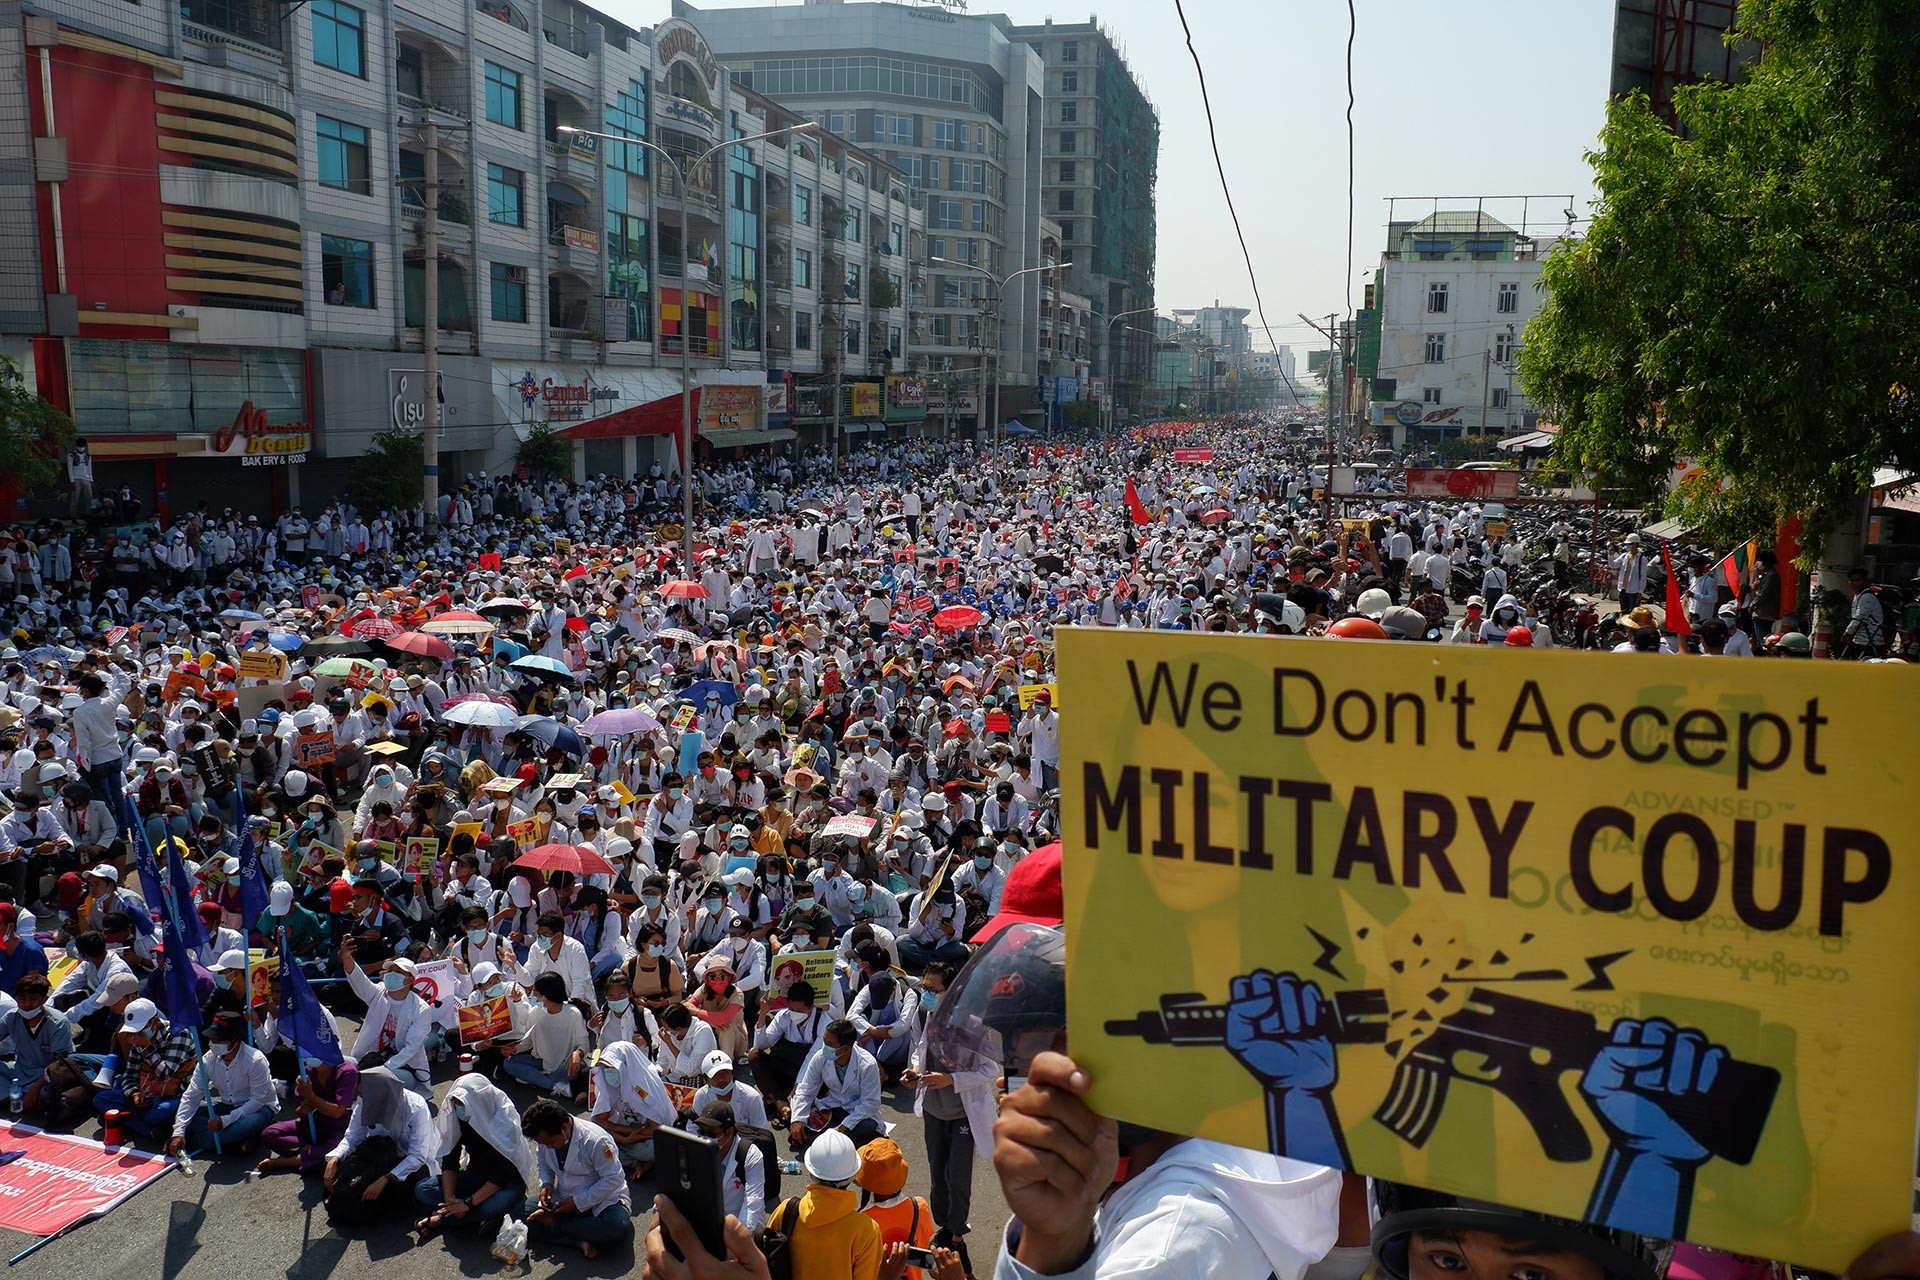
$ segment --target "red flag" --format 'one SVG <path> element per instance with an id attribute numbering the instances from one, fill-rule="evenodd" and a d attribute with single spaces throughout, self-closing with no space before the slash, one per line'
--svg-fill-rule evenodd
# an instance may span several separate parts
<path id="1" fill-rule="evenodd" d="M 1134 524 L 1139 525 L 1151 523 L 1152 517 L 1140 499 L 1133 481 L 1130 476 L 1126 482 L 1124 500 Z"/>
<path id="2" fill-rule="evenodd" d="M 1693 634 L 1685 610 L 1682 592 L 1673 568 L 1668 541 L 1662 539 L 1661 547 L 1663 563 L 1666 574 L 1666 602 L 1667 628 L 1679 636 L 1689 636 Z"/>

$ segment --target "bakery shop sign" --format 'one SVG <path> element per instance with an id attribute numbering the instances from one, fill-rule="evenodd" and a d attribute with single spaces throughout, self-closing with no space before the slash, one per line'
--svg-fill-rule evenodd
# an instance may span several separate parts
<path id="1" fill-rule="evenodd" d="M 266 412 L 249 401 L 242 404 L 231 423 L 215 432 L 210 439 L 210 453 L 217 456 L 238 458 L 243 466 L 277 466 L 304 462 L 312 444 L 311 426 L 306 422 L 275 424 L 268 422 Z"/>

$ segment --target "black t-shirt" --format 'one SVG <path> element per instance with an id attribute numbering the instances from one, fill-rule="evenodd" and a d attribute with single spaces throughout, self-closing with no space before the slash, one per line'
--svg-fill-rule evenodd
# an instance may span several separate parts
<path id="1" fill-rule="evenodd" d="M 510 1158 L 496 1150 L 466 1119 L 459 1122 L 459 1135 L 454 1147 L 443 1160 L 443 1170 L 459 1171 L 462 1150 L 468 1154 L 467 1173 L 503 1189 L 523 1185 L 523 1179 L 518 1168 Z"/>

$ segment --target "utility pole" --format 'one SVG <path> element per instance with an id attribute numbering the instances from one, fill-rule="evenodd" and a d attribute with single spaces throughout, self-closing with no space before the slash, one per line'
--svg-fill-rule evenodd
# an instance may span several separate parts
<path id="1" fill-rule="evenodd" d="M 439 432 L 441 408 L 439 390 L 438 310 L 439 300 L 438 273 L 439 232 L 438 217 L 439 179 L 438 128 L 429 114 L 424 125 L 424 195 L 423 242 L 424 268 L 423 291 L 423 348 L 425 416 L 422 437 L 423 463 L 423 496 L 426 528 L 430 533 L 438 523 L 438 476 Z"/>
<path id="2" fill-rule="evenodd" d="M 1483 394 L 1482 409 L 1476 433 L 1484 437 L 1489 404 L 1491 358 L 1491 347 L 1483 352 Z"/>
<path id="3" fill-rule="evenodd" d="M 842 414 L 842 384 L 841 375 L 845 354 L 844 335 L 845 323 L 843 313 L 839 313 L 841 317 L 834 322 L 835 344 L 832 372 L 833 439 L 832 444 L 835 473 L 840 471 L 845 448 L 842 436 L 843 427 Z"/>

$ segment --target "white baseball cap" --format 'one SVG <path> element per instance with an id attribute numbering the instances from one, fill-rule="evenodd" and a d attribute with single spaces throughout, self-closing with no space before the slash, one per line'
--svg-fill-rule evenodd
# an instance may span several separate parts
<path id="1" fill-rule="evenodd" d="M 127 1006 L 123 1014 L 122 1031 L 141 1033 L 159 1017 L 158 1009 L 152 1000 L 142 998 L 131 1001 Z"/>
<path id="2" fill-rule="evenodd" d="M 270 913 L 275 916 L 285 916 L 290 913 L 294 901 L 295 891 L 291 884 L 283 880 L 273 882 L 270 891 Z"/>
<path id="3" fill-rule="evenodd" d="M 709 1052 L 702 1060 L 702 1075 L 710 1080 L 721 1071 L 730 1071 L 734 1069 L 734 1062 L 726 1050 L 716 1049 Z"/>

